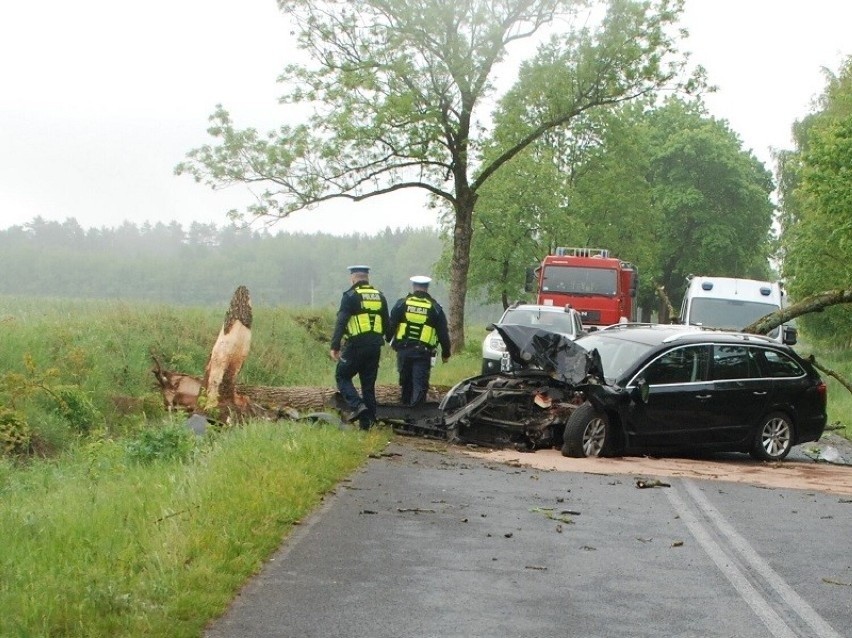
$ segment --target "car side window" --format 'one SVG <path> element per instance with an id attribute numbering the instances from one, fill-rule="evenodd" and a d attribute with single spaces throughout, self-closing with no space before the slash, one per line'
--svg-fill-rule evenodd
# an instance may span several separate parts
<path id="1" fill-rule="evenodd" d="M 805 374 L 804 369 L 795 361 L 785 354 L 772 350 L 764 349 L 756 350 L 755 357 L 760 366 L 764 376 L 775 378 L 792 377 L 799 377 Z"/>
<path id="2" fill-rule="evenodd" d="M 695 382 L 704 380 L 707 360 L 707 348 L 703 346 L 693 346 L 673 349 L 664 354 L 648 366 L 642 376 L 651 385 L 677 384 Z"/>
<path id="3" fill-rule="evenodd" d="M 754 349 L 738 345 L 717 345 L 713 347 L 712 380 L 733 380 L 759 378 L 761 373 L 755 358 L 755 353 Z"/>

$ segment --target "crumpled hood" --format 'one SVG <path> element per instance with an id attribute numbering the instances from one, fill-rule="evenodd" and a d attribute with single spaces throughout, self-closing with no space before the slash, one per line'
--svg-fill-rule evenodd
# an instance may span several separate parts
<path id="1" fill-rule="evenodd" d="M 584 383 L 590 375 L 604 379 L 600 358 L 596 350 L 589 352 L 564 335 L 534 327 L 508 324 L 495 324 L 495 328 L 504 340 L 508 352 L 513 361 L 522 367 L 535 366 L 542 369 L 555 379 L 571 385 L 578 385 Z"/>

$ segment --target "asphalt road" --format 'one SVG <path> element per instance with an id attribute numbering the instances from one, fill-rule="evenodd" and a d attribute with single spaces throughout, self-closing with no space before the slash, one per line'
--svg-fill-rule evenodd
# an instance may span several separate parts
<path id="1" fill-rule="evenodd" d="M 685 637 L 852 638 L 852 499 L 812 491 L 775 489 L 681 478 L 664 479 L 671 486 L 637 490 L 634 477 L 541 471 L 469 458 L 452 448 L 415 439 L 397 440 L 330 496 L 321 510 L 305 521 L 237 598 L 229 612 L 207 629 L 206 638 L 500 637 Z"/>

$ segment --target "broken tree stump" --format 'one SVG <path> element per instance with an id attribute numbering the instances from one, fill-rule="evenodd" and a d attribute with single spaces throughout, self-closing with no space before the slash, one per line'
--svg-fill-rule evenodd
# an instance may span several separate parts
<path id="1" fill-rule="evenodd" d="M 205 409 L 211 411 L 232 410 L 236 408 L 238 412 L 243 412 L 248 403 L 236 394 L 236 377 L 248 355 L 251 341 L 252 308 L 248 289 L 241 285 L 234 292 L 222 326 L 206 366 L 202 384 L 205 397 Z"/>

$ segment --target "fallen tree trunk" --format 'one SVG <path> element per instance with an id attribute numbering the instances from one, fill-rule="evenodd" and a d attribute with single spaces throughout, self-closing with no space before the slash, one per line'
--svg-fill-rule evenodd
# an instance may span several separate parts
<path id="1" fill-rule="evenodd" d="M 338 408 L 341 404 L 337 401 L 338 393 L 336 389 L 316 386 L 294 386 L 280 387 L 239 385 L 237 389 L 239 393 L 244 394 L 254 403 L 268 410 L 279 410 L 291 408 L 300 412 L 315 411 L 331 408 Z M 400 387 L 395 385 L 376 385 L 376 401 L 381 404 L 400 404 Z M 427 401 L 439 401 L 449 388 L 444 386 L 431 386 L 427 395 Z"/>
<path id="2" fill-rule="evenodd" d="M 338 400 L 338 391 L 333 388 L 317 386 L 288 386 L 282 387 L 268 386 L 237 385 L 236 396 L 248 399 L 250 414 L 257 416 L 272 416 L 289 413 L 292 409 L 300 413 L 344 408 Z M 166 408 L 171 411 L 175 410 L 189 413 L 200 411 L 199 400 L 203 385 L 200 377 L 163 369 L 158 359 L 154 357 L 155 367 L 152 371 L 158 383 Z M 400 404 L 400 388 L 395 385 L 377 385 L 376 390 L 377 401 L 381 404 Z M 446 386 L 430 386 L 427 396 L 427 401 L 438 402 L 450 388 Z"/>
<path id="3" fill-rule="evenodd" d="M 811 312 L 819 312 L 833 305 L 852 303 L 852 289 L 826 291 L 806 298 L 799 302 L 764 316 L 743 329 L 742 332 L 757 334 L 766 334 L 775 328 L 792 319 Z M 836 372 L 819 365 L 812 354 L 809 360 L 817 369 L 835 378 L 852 394 L 852 384 Z"/>

